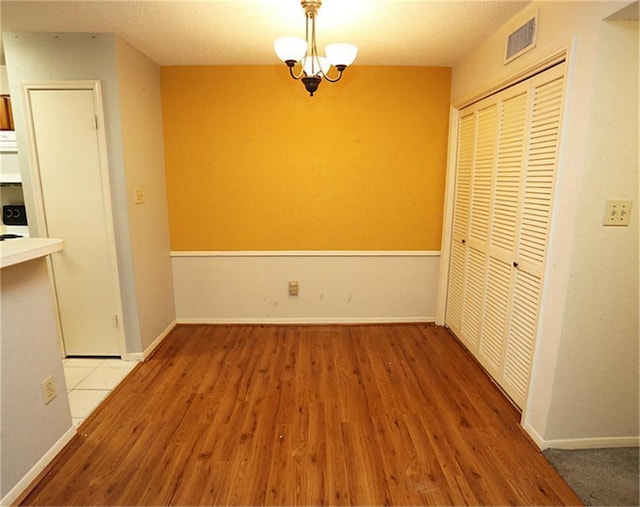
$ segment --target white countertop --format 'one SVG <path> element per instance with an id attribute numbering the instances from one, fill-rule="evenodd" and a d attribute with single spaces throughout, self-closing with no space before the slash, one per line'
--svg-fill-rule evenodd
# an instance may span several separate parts
<path id="1" fill-rule="evenodd" d="M 0 267 L 3 268 L 48 255 L 61 250 L 65 247 L 62 239 L 48 238 L 17 238 L 15 239 L 10 239 L 0 242 Z"/>

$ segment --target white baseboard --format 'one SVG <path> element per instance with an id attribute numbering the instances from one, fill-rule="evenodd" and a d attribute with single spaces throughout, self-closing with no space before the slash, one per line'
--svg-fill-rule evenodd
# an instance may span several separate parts
<path id="1" fill-rule="evenodd" d="M 142 352 L 138 352 L 134 353 L 129 353 L 121 354 L 121 359 L 125 361 L 137 361 L 139 362 L 144 360 L 144 353 Z"/>
<path id="2" fill-rule="evenodd" d="M 399 323 L 430 323 L 435 321 L 435 317 L 431 316 L 418 316 L 414 317 L 404 317 L 400 318 L 396 317 L 360 318 L 292 318 L 250 319 L 222 319 L 218 318 L 198 319 L 178 319 L 177 324 L 280 324 L 305 324 L 309 325 L 322 324 L 376 324 Z"/>
<path id="3" fill-rule="evenodd" d="M 603 438 L 566 439 L 550 440 L 545 442 L 546 446 L 543 448 L 566 449 L 583 449 L 606 448 L 631 447 L 640 447 L 640 437 L 605 437 Z"/>
<path id="4" fill-rule="evenodd" d="M 176 325 L 176 320 L 173 320 L 154 341 L 144 350 L 143 355 L 143 360 L 147 359 L 166 337 Z"/>
<path id="5" fill-rule="evenodd" d="M 173 320 L 162 332 L 159 336 L 155 338 L 153 342 L 142 352 L 136 353 L 126 353 L 121 356 L 123 360 L 128 361 L 143 361 L 147 359 L 166 337 L 176 325 L 176 320 Z"/>
<path id="6" fill-rule="evenodd" d="M 632 447 L 640 447 L 640 436 L 622 437 L 579 438 L 577 439 L 565 439 L 545 440 L 529 425 L 525 425 L 524 429 L 534 441 L 541 450 L 550 449 L 584 449 L 607 448 Z"/>
<path id="7" fill-rule="evenodd" d="M 73 425 L 36 463 L 9 492 L 4 496 L 0 502 L 0 506 L 11 506 L 15 501 L 49 464 L 76 434 L 78 430 Z"/>
<path id="8" fill-rule="evenodd" d="M 177 323 L 332 323 L 422 322 L 434 320 L 436 306 L 440 261 L 439 252 L 376 251 L 368 252 L 172 252 L 172 262 Z M 288 281 L 298 281 L 299 296 L 288 296 Z"/>

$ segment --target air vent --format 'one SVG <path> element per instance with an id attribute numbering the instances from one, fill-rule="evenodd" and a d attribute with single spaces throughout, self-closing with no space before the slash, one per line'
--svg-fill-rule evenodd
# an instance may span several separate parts
<path id="1" fill-rule="evenodd" d="M 507 40 L 505 60 L 505 65 L 529 50 L 535 47 L 536 43 L 536 38 L 538 15 L 536 15 L 514 31 L 508 35 Z"/>

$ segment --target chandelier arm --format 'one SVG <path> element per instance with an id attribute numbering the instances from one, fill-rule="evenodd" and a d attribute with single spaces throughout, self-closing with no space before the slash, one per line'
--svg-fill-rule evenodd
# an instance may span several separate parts
<path id="1" fill-rule="evenodd" d="M 290 66 L 289 69 L 290 74 L 293 79 L 296 80 L 300 80 L 304 75 L 304 70 L 305 69 L 301 68 L 300 73 L 296 75 L 294 71 L 294 66 Z"/>
<path id="2" fill-rule="evenodd" d="M 324 79 L 332 83 L 338 82 L 341 78 L 343 74 L 343 72 L 342 70 L 338 70 L 339 73 L 337 77 L 333 79 L 328 76 L 329 75 L 323 74 Z"/>

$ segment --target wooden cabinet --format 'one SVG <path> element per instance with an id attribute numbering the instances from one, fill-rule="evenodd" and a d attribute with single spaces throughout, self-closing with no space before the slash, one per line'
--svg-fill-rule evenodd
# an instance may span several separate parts
<path id="1" fill-rule="evenodd" d="M 0 130 L 15 130 L 14 127 L 13 115 L 11 105 L 11 101 L 9 95 L 0 96 Z"/>
<path id="2" fill-rule="evenodd" d="M 519 407 L 523 407 L 527 391 L 537 326 L 547 242 L 551 216 L 563 104 L 565 63 L 555 67 L 469 106 L 460 112 L 456 181 L 449 281 L 445 322 Z"/>

